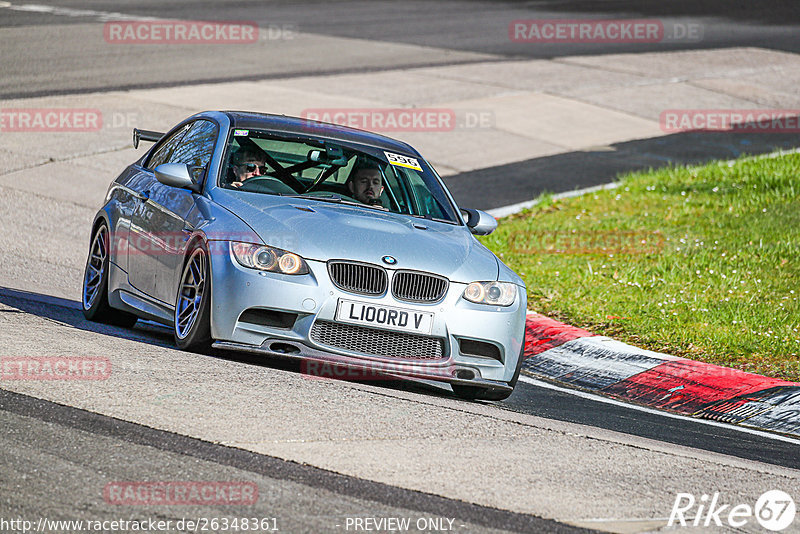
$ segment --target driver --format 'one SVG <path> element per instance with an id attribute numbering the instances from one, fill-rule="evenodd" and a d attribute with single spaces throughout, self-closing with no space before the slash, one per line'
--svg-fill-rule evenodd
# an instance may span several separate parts
<path id="1" fill-rule="evenodd" d="M 242 186 L 244 182 L 251 178 L 266 175 L 266 165 L 264 157 L 258 150 L 247 147 L 242 147 L 232 154 L 230 167 L 231 181 L 230 186 L 237 188 Z"/>
<path id="2" fill-rule="evenodd" d="M 372 205 L 382 205 L 380 197 L 384 189 L 381 170 L 377 164 L 373 163 L 367 163 L 354 169 L 347 181 L 347 187 L 350 192 L 352 197 L 365 204 Z"/>

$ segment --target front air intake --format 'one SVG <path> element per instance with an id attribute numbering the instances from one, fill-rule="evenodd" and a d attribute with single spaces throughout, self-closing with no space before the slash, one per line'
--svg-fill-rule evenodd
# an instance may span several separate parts
<path id="1" fill-rule="evenodd" d="M 311 333 L 311 339 L 318 344 L 372 356 L 405 360 L 438 360 L 446 358 L 445 354 L 444 339 L 392 331 L 375 329 L 326 321 L 319 320 L 314 323 Z"/>
<path id="2" fill-rule="evenodd" d="M 461 339 L 459 342 L 460 352 L 466 355 L 494 359 L 492 360 L 502 361 L 500 350 L 495 344 L 475 340 Z"/>

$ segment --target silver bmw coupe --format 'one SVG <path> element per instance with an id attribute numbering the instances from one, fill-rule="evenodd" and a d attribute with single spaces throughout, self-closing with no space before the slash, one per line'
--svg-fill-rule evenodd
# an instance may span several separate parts
<path id="1" fill-rule="evenodd" d="M 473 236 L 493 232 L 497 222 L 485 212 L 459 208 L 433 168 L 408 144 L 372 133 L 304 119 L 247 112 L 212 112 L 197 113 L 166 133 L 134 129 L 134 147 L 142 140 L 155 143 L 110 185 L 104 204 L 94 219 L 82 290 L 83 312 L 91 320 L 131 327 L 139 317 L 171 326 L 178 348 L 198 352 L 225 349 L 300 360 L 302 372 L 317 376 L 354 379 L 409 378 L 448 382 L 459 398 L 499 400 L 510 396 L 517 381 L 524 348 L 526 293 L 523 281 Z"/>

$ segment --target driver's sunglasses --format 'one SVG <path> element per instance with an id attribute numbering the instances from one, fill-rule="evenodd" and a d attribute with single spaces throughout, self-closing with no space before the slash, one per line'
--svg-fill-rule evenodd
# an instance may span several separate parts
<path id="1" fill-rule="evenodd" d="M 257 168 L 261 174 L 265 174 L 268 168 L 264 165 L 260 165 L 253 163 L 242 163 L 241 166 L 245 168 L 246 172 L 255 172 Z"/>

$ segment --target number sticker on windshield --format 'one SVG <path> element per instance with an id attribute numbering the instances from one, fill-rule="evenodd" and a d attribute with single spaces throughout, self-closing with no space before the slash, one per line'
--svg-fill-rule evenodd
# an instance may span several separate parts
<path id="1" fill-rule="evenodd" d="M 249 134 L 249 130 L 243 129 L 237 129 L 235 130 L 234 131 L 234 136 L 248 136 Z"/>
<path id="2" fill-rule="evenodd" d="M 422 171 L 421 167 L 416 159 L 401 155 L 385 151 L 384 153 L 386 156 L 390 164 L 403 167 L 410 168 L 416 170 Z"/>

